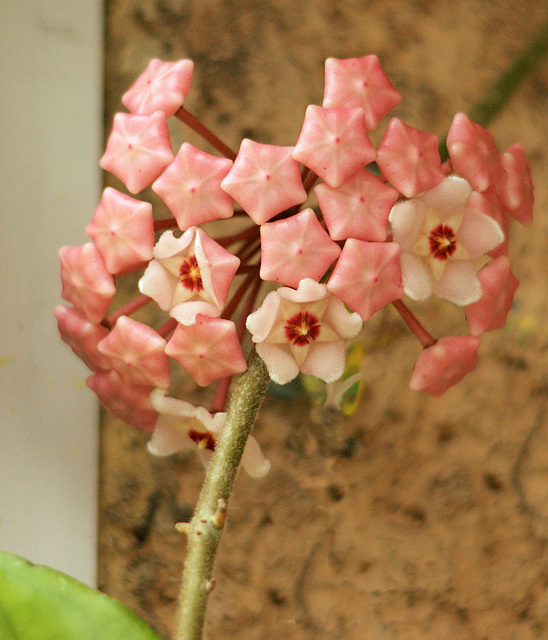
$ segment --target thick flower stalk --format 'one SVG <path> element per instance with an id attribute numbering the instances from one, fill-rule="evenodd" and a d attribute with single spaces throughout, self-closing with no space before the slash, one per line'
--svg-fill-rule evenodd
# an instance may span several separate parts
<path id="1" fill-rule="evenodd" d="M 373 54 L 362 58 L 326 60 L 323 104 L 307 106 L 299 138 L 282 147 L 244 139 L 236 153 L 183 106 L 191 87 L 193 63 L 153 61 L 122 98 L 130 113 L 117 114 L 100 166 L 120 180 L 119 188 L 107 188 L 86 230 L 91 243 L 60 249 L 62 296 L 70 305 L 55 308 L 61 336 L 93 371 L 87 383 L 113 417 L 151 432 L 150 452 L 163 456 L 194 444 L 202 452 L 214 451 L 223 432 L 231 380 L 247 370 L 246 356 L 253 342 L 272 380 L 283 385 L 302 372 L 332 384 L 343 375 L 348 341 L 358 340 L 363 323 L 388 304 L 393 305 L 424 348 L 410 377 L 410 387 L 439 396 L 474 368 L 482 333 L 504 326 L 518 282 L 510 267 L 507 248 L 512 219 L 526 225 L 532 222 L 533 189 L 529 170 L 522 147 L 514 145 L 500 155 L 491 133 L 457 113 L 447 135 L 448 160 L 442 164 L 437 137 L 392 117 L 377 149 L 368 136 L 402 99 Z M 471 335 L 433 337 L 405 304 L 405 297 L 421 302 L 435 294 L 464 309 Z M 210 407 L 194 407 L 178 395 L 171 375 L 176 365 L 200 386 L 217 385 Z M 166 119 L 178 119 L 199 133 L 220 155 L 207 153 L 186 142 L 174 154 Z M 248 440 L 229 461 L 233 472 L 243 454 L 243 467 L 253 476 L 265 475 L 269 467 L 255 440 Z M 135 299 L 120 306 L 115 296 L 117 284 L 129 273 L 140 273 Z M 156 305 L 152 327 L 131 317 L 147 305 Z M 144 197 L 149 186 L 166 205 L 154 211 Z M 248 434 L 254 413 L 245 425 Z"/>

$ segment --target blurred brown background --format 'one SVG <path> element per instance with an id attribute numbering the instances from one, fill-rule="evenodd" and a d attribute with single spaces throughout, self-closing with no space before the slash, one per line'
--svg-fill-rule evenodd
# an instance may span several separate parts
<path id="1" fill-rule="evenodd" d="M 313 423 L 307 402 L 269 397 L 254 432 L 272 463 L 272 472 L 262 481 L 239 475 L 216 567 L 217 586 L 209 602 L 206 638 L 248 640 L 527 640 L 548 638 L 548 427 L 546 413 L 548 347 L 547 311 L 548 57 L 534 72 L 491 125 L 500 151 L 516 141 L 526 147 L 536 187 L 536 222 L 531 229 L 512 227 L 511 260 L 521 284 L 506 330 L 484 336 L 477 370 L 439 400 L 408 390 L 407 383 L 420 348 L 391 309 L 380 312 L 364 327 L 366 393 L 359 413 L 330 433 Z M 194 84 L 185 105 L 236 149 L 242 137 L 283 145 L 295 144 L 307 104 L 322 104 L 325 57 L 356 57 L 376 53 L 404 101 L 392 112 L 411 125 L 444 136 L 456 111 L 469 111 L 548 20 L 548 2 L 503 0 L 373 1 L 333 0 L 273 1 L 107 0 L 106 63 L 106 135 L 123 94 L 152 57 L 173 60 L 185 57 L 195 60 Z M 100 588 L 128 604 L 167 637 L 173 622 L 185 541 L 173 529 L 174 522 L 190 519 L 204 473 L 196 456 L 153 459 L 145 452 L 148 435 L 108 419 L 102 429 Z M 420 307 L 419 316 L 436 336 L 467 331 L 462 314 L 437 301 Z M 182 124 L 174 122 L 175 148 L 184 140 L 199 144 Z M 207 393 L 187 384 L 185 391 L 196 402 L 206 402 Z M 387 121 L 371 137 L 379 143 Z M 352 444 L 340 453 L 339 443 L 349 438 Z"/>

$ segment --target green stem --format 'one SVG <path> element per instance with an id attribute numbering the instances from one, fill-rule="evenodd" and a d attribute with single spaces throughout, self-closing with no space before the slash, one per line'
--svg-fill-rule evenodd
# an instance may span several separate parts
<path id="1" fill-rule="evenodd" d="M 211 578 L 214 561 L 224 522 L 225 511 L 246 442 L 267 389 L 269 378 L 265 364 L 254 350 L 250 356 L 247 370 L 241 377 L 231 397 L 226 420 L 216 445 L 215 452 L 209 465 L 193 518 L 189 525 L 187 551 L 183 572 L 174 640 L 201 640 L 208 595 L 214 584 Z"/>

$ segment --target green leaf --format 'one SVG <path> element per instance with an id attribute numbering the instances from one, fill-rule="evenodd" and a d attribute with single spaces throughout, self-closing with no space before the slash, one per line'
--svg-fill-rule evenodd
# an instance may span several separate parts
<path id="1" fill-rule="evenodd" d="M 5 640 L 128 640 L 161 640 L 160 636 L 140 618 L 124 605 L 64 574 L 48 567 L 35 565 L 18 556 L 0 551 L 0 639 Z"/>

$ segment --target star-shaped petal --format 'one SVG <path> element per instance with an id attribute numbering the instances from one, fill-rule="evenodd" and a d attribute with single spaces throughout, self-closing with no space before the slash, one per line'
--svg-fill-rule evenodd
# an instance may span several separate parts
<path id="1" fill-rule="evenodd" d="M 152 259 L 152 253 L 155 240 L 153 222 L 152 207 L 150 203 L 137 200 L 112 188 L 106 187 L 99 205 L 95 211 L 92 219 L 85 229 L 88 236 L 94 240 L 101 254 L 110 273 L 115 274 L 121 271 Z"/>
<path id="2" fill-rule="evenodd" d="M 154 181 L 174 159 L 165 114 L 159 110 L 149 115 L 138 115 L 119 113 L 115 115 L 113 128 L 109 138 L 105 152 L 100 162 L 100 167 L 112 173 L 122 181 L 131 193 L 136 194 Z"/>
<path id="3" fill-rule="evenodd" d="M 441 339 L 432 346 L 424 350 L 418 358 L 409 383 L 410 389 L 425 391 L 435 396 L 440 396 L 449 388 L 458 382 L 468 373 L 475 369 L 477 360 L 477 353 L 480 343 L 480 338 L 472 336 L 449 336 Z"/>
<path id="4" fill-rule="evenodd" d="M 134 114 L 150 114 L 156 111 L 161 111 L 168 117 L 174 114 L 182 105 L 190 90 L 194 65 L 191 60 L 185 59 L 174 62 L 167 62 L 157 59 L 152 59 L 146 69 L 138 78 L 129 90 L 122 97 L 123 104 Z"/>
<path id="5" fill-rule="evenodd" d="M 491 185 L 496 184 L 500 177 L 502 169 L 500 157 L 494 142 L 493 134 L 479 125 L 471 121 L 462 113 L 458 113 L 454 117 L 447 136 L 447 146 L 454 171 L 468 181 L 474 189 L 483 192 Z"/>
<path id="6" fill-rule="evenodd" d="M 314 212 L 310 207 L 293 216 L 275 222 L 263 224 L 261 228 L 261 262 L 260 277 L 264 280 L 269 280 L 297 288 L 301 279 L 308 278 L 319 281 L 332 263 L 336 260 L 340 253 L 340 248 L 329 236 L 321 226 Z"/>
<path id="7" fill-rule="evenodd" d="M 101 322 L 113 299 L 115 292 L 115 286 L 112 276 L 108 271 L 104 261 L 95 244 L 90 242 L 80 246 L 65 246 L 58 251 L 61 264 L 62 298 L 84 313 L 93 324 Z"/>
<path id="8" fill-rule="evenodd" d="M 293 147 L 285 147 L 258 143 L 244 138 L 233 166 L 221 184 L 222 189 L 236 200 L 257 224 L 262 224 L 284 210 L 304 202 L 307 197 L 302 181 L 298 162 L 292 158 Z"/>
<path id="9" fill-rule="evenodd" d="M 337 188 L 333 188 L 323 182 L 313 188 L 330 236 L 334 240 L 343 240 L 351 237 L 362 240 L 373 241 L 384 241 L 387 236 L 388 216 L 391 209 L 398 199 L 398 192 L 371 174 L 366 168 L 359 170 Z"/>
<path id="10" fill-rule="evenodd" d="M 233 198 L 220 187 L 221 183 L 233 165 L 232 160 L 211 155 L 198 149 L 185 141 L 174 160 L 153 184 L 152 188 L 164 201 L 175 217 L 179 228 L 184 231 L 190 227 L 214 220 L 228 218 L 233 215 Z"/>
<path id="11" fill-rule="evenodd" d="M 110 359 L 101 353 L 98 348 L 99 342 L 105 338 L 109 332 L 105 326 L 93 323 L 81 312 L 76 309 L 62 305 L 57 305 L 53 311 L 58 322 L 58 329 L 62 339 L 70 346 L 76 355 L 82 359 L 88 368 L 95 372 L 109 370 L 111 366 Z"/>
<path id="12" fill-rule="evenodd" d="M 399 258 L 400 254 L 400 246 L 394 243 L 372 243 L 351 238 L 346 241 L 340 257 L 327 284 L 328 290 L 337 296 L 351 309 L 359 314 L 363 321 L 367 320 L 377 311 L 389 303 L 403 296 L 403 291 Z"/>
<path id="13" fill-rule="evenodd" d="M 248 368 L 238 339 L 235 326 L 232 321 L 219 318 L 212 318 L 198 313 L 195 324 L 187 326 L 179 324 L 166 347 L 166 353 L 175 360 L 192 375 L 200 386 L 205 386 L 218 379 L 236 374 L 242 373 Z"/>
<path id="14" fill-rule="evenodd" d="M 397 118 L 392 118 L 389 123 L 381 143 L 377 151 L 377 163 L 390 184 L 400 191 L 405 197 L 409 198 L 421 192 L 432 188 L 441 182 L 445 176 L 441 167 L 441 161 L 438 149 L 438 140 L 437 136 L 425 133 L 407 125 Z"/>
<path id="15" fill-rule="evenodd" d="M 375 160 L 376 152 L 370 141 L 365 125 L 363 108 L 325 108 L 310 104 L 306 111 L 302 129 L 293 152 L 293 158 L 312 170 L 330 186 L 336 188 L 362 167 Z"/>
<path id="16" fill-rule="evenodd" d="M 525 226 L 531 225 L 533 221 L 533 206 L 534 198 L 531 171 L 526 159 L 522 145 L 514 144 L 507 149 L 501 156 L 502 165 L 504 170 L 497 189 L 499 193 L 507 214 Z"/>
<path id="17" fill-rule="evenodd" d="M 378 57 L 374 54 L 359 58 L 339 59 L 328 58 L 325 63 L 325 82 L 323 107 L 359 107 L 364 109 L 365 121 L 368 130 L 375 129 L 380 120 L 395 106 L 401 101 L 401 95 L 393 86 L 381 67 Z"/>
<path id="18" fill-rule="evenodd" d="M 149 397 L 153 387 L 128 385 L 115 370 L 99 372 L 89 377 L 86 382 L 87 386 L 94 391 L 110 416 L 120 420 L 127 424 L 135 426 L 147 431 L 153 431 L 159 414 L 153 409 Z"/>
<path id="19" fill-rule="evenodd" d="M 155 386 L 167 389 L 170 383 L 169 360 L 164 351 L 166 342 L 156 331 L 147 325 L 136 321 L 126 316 L 121 316 L 117 321 L 115 326 L 108 336 L 98 346 L 101 353 L 109 358 L 113 368 L 125 382 L 132 385 L 141 386 Z"/>
<path id="20" fill-rule="evenodd" d="M 487 331 L 501 329 L 505 326 L 507 316 L 512 306 L 514 295 L 519 285 L 519 281 L 511 271 L 509 260 L 506 256 L 501 255 L 483 268 L 478 274 L 482 289 L 482 295 L 480 299 L 466 308 L 466 316 L 469 326 L 471 335 L 478 336 Z"/>

